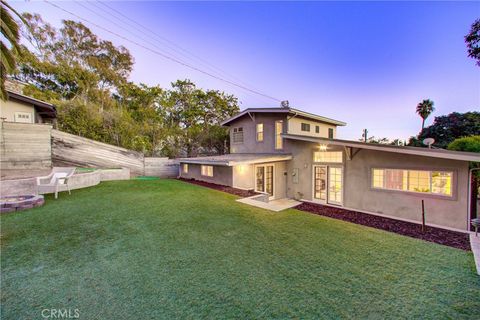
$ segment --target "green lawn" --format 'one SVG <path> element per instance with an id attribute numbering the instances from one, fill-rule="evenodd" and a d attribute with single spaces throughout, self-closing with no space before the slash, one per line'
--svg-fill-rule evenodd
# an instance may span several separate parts
<path id="1" fill-rule="evenodd" d="M 80 319 L 188 319 L 209 318 L 242 319 L 297 318 L 301 319 L 336 318 L 415 318 L 419 319 L 478 318 L 480 307 L 480 277 L 476 276 L 472 254 L 451 248 L 294 210 L 275 213 L 237 203 L 234 196 L 174 180 L 133 180 L 103 183 L 97 187 L 73 191 L 71 196 L 62 192 L 58 200 L 48 197 L 44 207 L 2 216 L 1 299 L 2 319 L 42 319 L 41 311 L 46 308 L 79 309 Z"/>

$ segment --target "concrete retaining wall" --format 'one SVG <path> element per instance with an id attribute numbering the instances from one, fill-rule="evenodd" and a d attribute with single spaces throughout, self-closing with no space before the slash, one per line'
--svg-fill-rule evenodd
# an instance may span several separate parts
<path id="1" fill-rule="evenodd" d="M 144 157 L 142 153 L 103 143 L 56 130 L 52 130 L 52 161 L 55 166 L 70 166 L 100 168 L 128 168 L 133 174 L 144 175 Z"/>
<path id="2" fill-rule="evenodd" d="M 85 188 L 97 185 L 102 181 L 125 180 L 130 179 L 130 170 L 126 168 L 121 169 L 115 169 L 97 170 L 90 172 L 74 174 L 69 180 L 69 185 L 71 190 Z M 13 196 L 22 195 L 37 194 L 37 187 L 36 178 L 25 178 L 27 179 L 6 180 L 2 180 L 0 184 L 0 196 Z"/>
<path id="3" fill-rule="evenodd" d="M 16 123 L 10 122 L 1 122 L 0 143 L 0 168 L 4 170 L 15 169 L 39 169 L 50 168 L 52 163 L 51 158 L 51 147 L 50 138 L 52 127 L 51 125 L 41 124 Z"/>
<path id="4" fill-rule="evenodd" d="M 145 157 L 144 159 L 145 169 L 144 174 L 147 176 L 154 176 L 168 178 L 173 178 L 178 177 L 179 173 L 179 166 L 178 161 L 166 158 L 152 157 Z"/>

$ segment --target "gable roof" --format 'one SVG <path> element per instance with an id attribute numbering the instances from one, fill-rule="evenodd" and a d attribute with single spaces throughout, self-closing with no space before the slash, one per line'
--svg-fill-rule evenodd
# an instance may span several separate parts
<path id="1" fill-rule="evenodd" d="M 224 120 L 221 124 L 223 126 L 228 126 L 232 122 L 248 114 L 253 113 L 278 113 L 290 115 L 295 116 L 299 116 L 308 119 L 322 122 L 339 126 L 344 126 L 347 124 L 341 121 L 317 115 L 297 109 L 288 107 L 289 108 L 278 107 L 273 108 L 248 108 L 244 110 L 236 115 L 228 119 Z"/>
<path id="2" fill-rule="evenodd" d="M 455 151 L 440 149 L 434 149 L 415 147 L 400 146 L 380 144 L 366 143 L 357 141 L 334 139 L 320 138 L 289 134 L 282 134 L 283 138 L 325 144 L 338 145 L 348 147 L 352 147 L 362 149 L 366 149 L 397 153 L 431 157 L 464 161 L 480 162 L 480 153 Z"/>
<path id="3" fill-rule="evenodd" d="M 45 118 L 56 118 L 57 114 L 56 107 L 52 104 L 21 94 L 8 90 L 7 91 L 8 95 L 8 99 L 11 99 L 27 103 L 33 105 L 39 115 Z"/>

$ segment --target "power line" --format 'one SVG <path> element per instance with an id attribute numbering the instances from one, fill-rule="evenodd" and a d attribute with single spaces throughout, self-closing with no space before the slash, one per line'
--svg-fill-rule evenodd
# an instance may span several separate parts
<path id="1" fill-rule="evenodd" d="M 124 18 L 131 22 L 130 25 L 137 30 L 139 30 L 137 26 L 148 32 L 158 39 L 162 41 L 167 43 L 166 45 L 171 49 L 185 56 L 185 54 L 195 59 L 205 65 L 215 70 L 219 73 L 227 76 L 231 78 L 236 80 L 245 86 L 251 86 L 240 79 L 219 68 L 186 49 L 182 47 L 174 42 L 160 35 L 148 28 L 116 9 L 108 5 L 104 2 L 99 0 L 94 0 L 97 2 Z M 100 9 L 101 8 L 91 1 L 88 1 L 96 7 Z M 184 54 L 174 48 L 173 47 L 180 49 Z M 122 20 L 122 24 L 126 22 Z"/>
<path id="2" fill-rule="evenodd" d="M 281 100 L 271 96 L 249 88 L 237 83 L 224 78 L 220 77 L 184 62 L 178 59 L 165 54 L 156 50 L 150 48 L 134 40 L 132 40 L 115 32 L 101 26 L 72 12 L 57 5 L 47 0 L 43 0 L 44 2 L 81 20 L 91 24 L 100 29 L 106 32 L 116 36 L 122 39 L 149 51 L 164 58 L 206 75 L 229 84 L 247 91 L 267 98 L 281 103 Z"/>
<path id="3" fill-rule="evenodd" d="M 122 20 L 115 16 L 111 15 L 111 13 L 106 11 L 102 8 L 96 5 L 90 1 L 86 1 L 94 6 L 99 10 L 109 16 L 113 18 L 121 21 L 122 25 L 121 25 L 107 17 L 88 7 L 83 4 L 79 1 L 73 1 L 77 4 L 105 20 L 108 21 L 117 27 L 124 30 L 130 34 L 141 39 L 147 43 L 151 45 L 165 53 L 173 56 L 177 59 L 185 63 L 186 61 L 180 58 L 175 57 L 175 53 L 170 52 L 160 47 L 156 44 L 149 41 L 151 40 L 158 42 L 160 41 L 148 37 L 147 34 L 148 39 L 142 37 L 146 33 L 134 25 L 129 26 L 133 28 L 139 32 L 142 36 L 140 36 L 132 31 L 131 29 L 124 27 L 125 23 L 124 18 Z M 180 54 L 184 56 L 188 59 L 188 57 L 170 46 L 168 47 L 175 52 Z M 209 69 L 218 75 L 223 76 L 221 74 L 210 68 Z"/>

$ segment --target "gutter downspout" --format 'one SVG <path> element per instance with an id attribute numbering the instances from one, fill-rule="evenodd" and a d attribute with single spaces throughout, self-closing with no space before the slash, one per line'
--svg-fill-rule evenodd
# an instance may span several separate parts
<path id="1" fill-rule="evenodd" d="M 472 199 L 471 194 L 471 187 L 473 172 L 477 170 L 480 170 L 480 168 L 471 168 L 473 169 L 469 169 L 468 179 L 467 192 L 468 197 L 467 200 L 467 231 L 471 231 L 470 221 L 471 219 L 471 203 Z M 476 217 L 478 218 L 478 209 L 477 207 Z M 473 199 L 476 201 L 477 201 L 477 199 Z"/>

